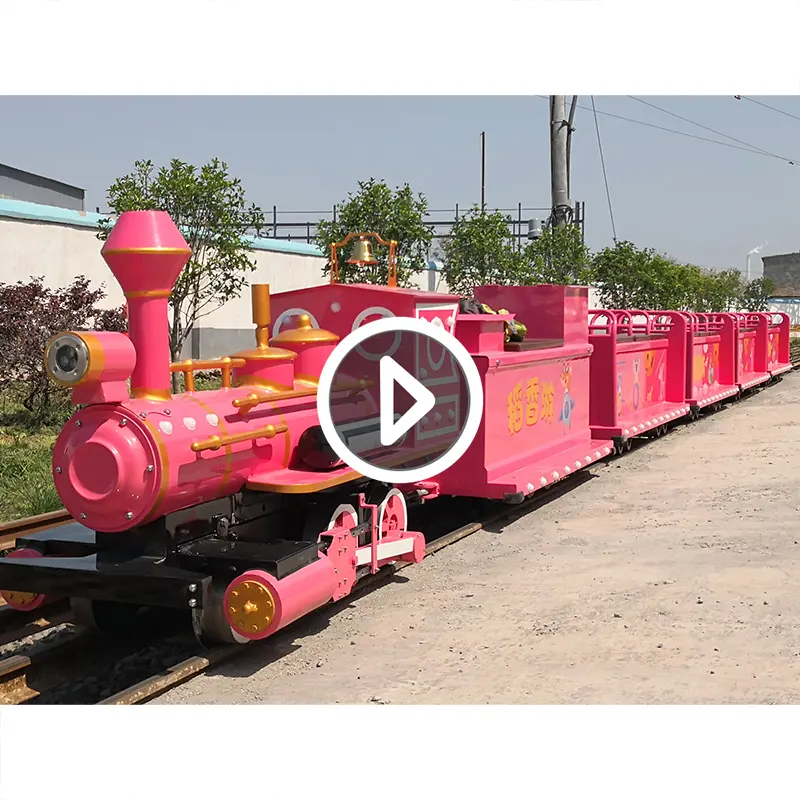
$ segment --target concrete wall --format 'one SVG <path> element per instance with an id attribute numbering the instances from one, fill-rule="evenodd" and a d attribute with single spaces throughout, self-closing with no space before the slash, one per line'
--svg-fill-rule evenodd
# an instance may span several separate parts
<path id="1" fill-rule="evenodd" d="M 785 254 L 761 257 L 764 265 L 764 277 L 773 282 L 775 296 L 781 298 L 800 298 L 800 253 Z"/>

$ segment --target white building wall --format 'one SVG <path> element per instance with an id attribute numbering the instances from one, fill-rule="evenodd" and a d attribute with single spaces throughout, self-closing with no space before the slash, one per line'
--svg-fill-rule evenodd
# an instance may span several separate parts
<path id="1" fill-rule="evenodd" d="M 99 305 L 104 308 L 120 307 L 124 302 L 124 295 L 100 254 L 102 242 L 96 237 L 100 215 L 15 201 L 0 199 L 0 283 L 10 283 L 42 276 L 45 286 L 66 287 L 79 275 L 87 277 L 93 288 L 104 286 L 107 295 Z M 317 248 L 307 244 L 257 239 L 249 255 L 257 268 L 246 276 L 249 283 L 270 283 L 272 293 L 324 283 L 323 268 L 325 260 Z M 199 320 L 193 342 L 189 341 L 184 354 L 199 357 L 216 357 L 253 344 L 253 331 L 249 288 L 245 288 L 239 297 L 231 300 Z"/>
<path id="2" fill-rule="evenodd" d="M 33 277 L 42 277 L 45 285 L 53 288 L 67 286 L 79 275 L 86 276 L 94 288 L 104 283 L 108 294 L 101 306 L 108 308 L 120 306 L 124 301 L 122 291 L 100 255 L 101 242 L 96 238 L 96 230 L 30 220 L 0 218 L 0 283 L 13 283 L 19 280 L 28 281 Z"/>

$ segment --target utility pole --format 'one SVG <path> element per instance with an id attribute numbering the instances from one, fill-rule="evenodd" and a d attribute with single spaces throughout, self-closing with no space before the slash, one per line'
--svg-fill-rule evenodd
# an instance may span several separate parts
<path id="1" fill-rule="evenodd" d="M 485 132 L 481 132 L 481 212 L 485 212 L 485 182 L 486 160 L 486 143 Z"/>
<path id="2" fill-rule="evenodd" d="M 552 219 L 554 227 L 564 227 L 571 221 L 572 213 L 572 206 L 569 196 L 569 179 L 568 156 L 571 126 L 567 119 L 566 104 L 566 96 L 550 96 L 551 191 L 552 203 Z M 573 99 L 573 110 L 575 103 Z"/>

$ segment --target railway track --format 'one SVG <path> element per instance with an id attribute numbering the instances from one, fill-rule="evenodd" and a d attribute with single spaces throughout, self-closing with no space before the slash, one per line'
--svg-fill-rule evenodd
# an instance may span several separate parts
<path id="1" fill-rule="evenodd" d="M 0 551 L 12 549 L 15 545 L 17 537 L 26 534 L 35 533 L 65 524 L 74 518 L 63 508 L 49 513 L 7 522 L 0 523 Z"/>
<path id="2" fill-rule="evenodd" d="M 113 705 L 132 705 L 144 703 L 257 645 L 220 647 L 204 652 L 184 634 L 175 635 L 176 625 L 160 635 L 152 636 L 143 630 L 123 641 L 107 639 L 88 632 L 80 632 L 73 627 L 68 607 L 64 604 L 53 608 L 53 613 L 41 618 L 20 620 L 17 630 L 27 636 L 60 624 L 65 626 L 54 641 L 38 643 L 0 659 L 0 705 L 16 705 L 42 702 L 95 703 Z M 425 551 L 428 557 L 495 522 L 514 513 L 528 513 L 529 505 L 523 505 L 489 516 L 481 522 L 470 523 L 433 540 Z M 119 676 L 126 688 L 92 701 L 87 696 L 98 681 L 98 676 L 127 662 L 129 675 L 138 672 L 139 680 L 125 683 L 125 673 Z M 409 564 L 399 563 L 392 569 L 386 569 L 362 581 L 352 597 L 397 573 Z M 11 633 L 3 634 L 2 622 L 13 613 L 20 617 L 25 616 L 7 609 L 9 616 L 0 612 L 0 642 L 6 643 L 14 638 Z M 147 670 L 148 663 L 174 662 L 160 670 Z M 171 648 L 172 658 L 166 656 Z"/>
<path id="3" fill-rule="evenodd" d="M 250 644 L 247 648 L 236 645 L 216 648 L 192 656 L 169 668 L 162 673 L 148 678 L 124 690 L 101 701 L 100 705 L 132 705 L 143 704 L 229 660 L 259 644 Z M 517 506 L 505 508 L 502 512 L 491 514 L 481 521 L 464 525 L 429 542 L 426 548 L 425 558 L 432 556 L 444 549 L 490 526 L 530 512 L 535 506 L 554 498 L 559 487 L 553 487 L 546 499 L 537 497 L 538 502 L 534 504 L 533 499 Z M 354 599 L 362 592 L 388 579 L 412 564 L 398 561 L 392 568 L 385 568 L 375 575 L 369 576 L 360 582 L 349 599 Z M 561 487 L 559 493 L 567 492 L 567 487 Z M 293 625 L 285 630 L 291 635 Z M 323 611 L 324 607 L 308 617 Z"/>

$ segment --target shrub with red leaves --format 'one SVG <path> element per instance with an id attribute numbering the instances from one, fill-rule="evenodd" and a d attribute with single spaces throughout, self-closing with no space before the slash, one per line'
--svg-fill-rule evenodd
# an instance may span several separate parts
<path id="1" fill-rule="evenodd" d="M 52 289 L 43 285 L 43 278 L 33 278 L 27 282 L 20 281 L 14 284 L 0 284 L 0 348 L 4 362 L 0 371 L 0 393 L 22 404 L 34 422 L 54 421 L 68 410 L 69 392 L 55 384 L 45 373 L 43 358 L 45 347 L 50 338 L 61 331 L 76 330 L 99 330 L 122 331 L 126 330 L 126 319 L 122 309 L 101 310 L 96 306 L 106 295 L 103 287 L 92 289 L 86 276 L 78 276 L 68 287 Z"/>

